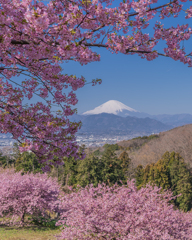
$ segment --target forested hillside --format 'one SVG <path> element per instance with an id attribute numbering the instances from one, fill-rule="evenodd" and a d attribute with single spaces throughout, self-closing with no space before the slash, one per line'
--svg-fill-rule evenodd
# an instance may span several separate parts
<path id="1" fill-rule="evenodd" d="M 138 138 L 126 141 L 119 142 L 118 145 L 126 149 L 135 167 L 139 164 L 146 165 L 153 162 L 157 162 L 166 151 L 171 152 L 177 152 L 184 158 L 186 163 L 188 163 L 192 168 L 192 124 L 191 124 L 180 127 L 178 127 L 168 131 L 160 133 L 159 135 L 153 135 L 147 138 L 147 137 Z"/>

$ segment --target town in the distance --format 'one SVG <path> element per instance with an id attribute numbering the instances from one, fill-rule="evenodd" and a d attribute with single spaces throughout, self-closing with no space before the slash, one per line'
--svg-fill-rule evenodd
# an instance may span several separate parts
<path id="1" fill-rule="evenodd" d="M 110 100 L 92 110 L 87 111 L 82 114 L 78 115 L 79 114 L 74 115 L 69 119 L 72 121 L 82 121 L 82 126 L 76 136 L 76 140 L 79 145 L 85 145 L 86 147 L 90 147 L 101 146 L 107 143 L 112 144 L 124 140 L 128 140 L 140 136 L 148 136 L 154 134 L 158 134 L 161 132 L 167 131 L 176 127 L 181 126 L 192 123 L 192 114 L 179 114 L 171 115 L 167 114 L 157 115 L 152 115 L 142 112 L 140 112 L 116 100 Z M 0 148 L 3 152 L 6 148 L 6 151 L 11 151 L 12 148 L 15 141 L 12 138 L 11 134 L 0 134 Z"/>

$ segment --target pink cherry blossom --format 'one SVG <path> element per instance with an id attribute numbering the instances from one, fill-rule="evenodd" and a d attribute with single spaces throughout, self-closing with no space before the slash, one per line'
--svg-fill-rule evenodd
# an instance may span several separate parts
<path id="1" fill-rule="evenodd" d="M 26 174 L 22 176 L 20 172 L 15 173 L 11 170 L 4 170 L 3 173 L 0 173 L 0 186 L 1 184 L 0 193 L 0 216 L 12 219 L 8 222 L 13 224 L 17 222 L 20 216 L 20 223 L 24 225 L 24 219 L 26 214 L 31 215 L 40 213 L 44 216 L 48 211 L 53 212 L 59 212 L 60 203 L 59 199 L 60 187 L 56 180 L 48 177 L 47 174 Z"/>
<path id="2" fill-rule="evenodd" d="M 60 236 L 58 239 L 65 239 L 69 240 L 80 239 L 92 240 L 95 239 L 138 240 L 143 239 L 150 240 L 163 239 L 167 240 L 176 239 L 192 239 L 192 230 L 191 213 L 184 213 L 178 210 L 174 210 L 173 205 L 168 202 L 175 197 L 172 197 L 172 193 L 167 191 L 160 193 L 161 188 L 155 187 L 148 185 L 144 188 L 137 190 L 134 180 L 127 182 L 128 186 L 124 185 L 120 187 L 118 186 L 109 187 L 103 184 L 95 188 L 91 185 L 81 189 L 77 192 L 73 192 L 64 196 L 62 200 L 62 213 L 59 222 L 55 225 L 61 225 L 64 227 Z"/>

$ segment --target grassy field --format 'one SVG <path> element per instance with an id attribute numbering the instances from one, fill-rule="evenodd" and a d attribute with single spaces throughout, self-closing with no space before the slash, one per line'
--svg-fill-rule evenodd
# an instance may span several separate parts
<path id="1" fill-rule="evenodd" d="M 45 227 L 32 226 L 30 227 L 14 227 L 0 226 L 0 240 L 56 240 L 56 236 L 55 238 L 54 235 L 60 235 L 58 234 L 62 231 L 58 229 L 56 230 L 51 230 Z"/>

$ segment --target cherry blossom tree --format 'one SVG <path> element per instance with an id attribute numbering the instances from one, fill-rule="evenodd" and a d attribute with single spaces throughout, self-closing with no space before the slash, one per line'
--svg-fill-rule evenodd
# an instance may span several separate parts
<path id="1" fill-rule="evenodd" d="M 184 213 L 179 210 L 174 210 L 173 205 L 168 202 L 174 198 L 171 192 L 165 191 L 164 193 L 160 193 L 161 188 L 155 186 L 154 188 L 148 184 L 146 188 L 137 189 L 134 180 L 126 182 L 128 186 L 124 185 L 120 187 L 118 186 L 108 187 L 104 184 L 94 188 L 92 184 L 83 189 L 64 196 L 62 200 L 62 207 L 63 211 L 56 225 L 61 225 L 64 227 L 59 238 L 57 239 L 69 239 L 67 240 L 82 239 L 91 240 L 96 239 L 100 240 L 109 239 L 117 240 L 126 239 L 134 240 L 145 239 L 151 240 L 162 239 L 192 239 L 192 230 L 191 213 Z"/>
<path id="2" fill-rule="evenodd" d="M 28 215 L 46 216 L 47 211 L 52 212 L 59 212 L 60 201 L 59 200 L 60 186 L 57 181 L 51 178 L 48 178 L 47 174 L 29 174 L 21 175 L 21 172 L 14 173 L 14 170 L 4 170 L 0 175 L 0 186 L 1 184 L 0 193 L 0 216 L 4 218 L 5 216 L 5 220 L 11 218 L 10 223 L 16 223 L 20 216 L 20 222 L 22 225 L 24 224 L 25 216 Z"/>
<path id="3" fill-rule="evenodd" d="M 62 63 L 69 61 L 76 61 L 83 65 L 91 62 L 100 60 L 100 56 L 92 49 L 104 48 L 114 53 L 120 52 L 129 55 L 136 54 L 150 61 L 160 56 L 169 57 L 174 60 L 178 60 L 190 67 L 192 66 L 191 53 L 187 53 L 182 43 L 190 39 L 192 32 L 190 25 L 180 24 L 166 28 L 162 22 L 169 17 L 177 18 L 184 9 L 186 19 L 192 18 L 192 6 L 186 10 L 183 5 L 190 0 L 167 0 L 163 5 L 161 0 L 124 0 L 115 7 L 113 0 L 52 0 L 45 2 L 34 0 L 0 0 L 0 97 L 0 128 L 2 133 L 12 133 L 13 137 L 21 144 L 21 151 L 32 150 L 42 163 L 46 163 L 45 171 L 50 169 L 50 164 L 62 164 L 61 156 L 80 157 L 75 139 L 75 134 L 80 127 L 80 123 L 70 122 L 68 117 L 76 112 L 73 107 L 78 102 L 75 91 L 85 85 L 87 80 L 82 76 L 68 75 L 63 72 Z M 168 45 L 162 50 L 156 47 L 159 41 L 164 41 Z M 149 26 L 154 28 L 153 33 L 146 33 Z M 101 79 L 93 79 L 92 84 L 101 83 Z M 55 105 L 58 109 L 56 113 L 52 112 Z M 38 96 L 39 100 L 35 102 L 31 101 Z M 154 18 L 161 20 L 154 23 Z"/>

